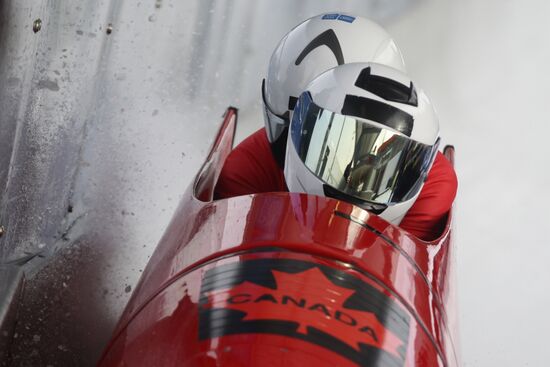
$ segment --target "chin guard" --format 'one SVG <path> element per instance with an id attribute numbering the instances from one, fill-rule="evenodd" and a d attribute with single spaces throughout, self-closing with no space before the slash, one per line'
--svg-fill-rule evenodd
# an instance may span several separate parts
<path id="1" fill-rule="evenodd" d="M 350 195 L 344 193 L 330 186 L 331 185 L 324 184 L 323 189 L 325 196 L 353 204 L 374 214 L 379 215 L 385 210 L 387 209 L 388 205 L 370 202 L 365 200 L 360 199 Z"/>

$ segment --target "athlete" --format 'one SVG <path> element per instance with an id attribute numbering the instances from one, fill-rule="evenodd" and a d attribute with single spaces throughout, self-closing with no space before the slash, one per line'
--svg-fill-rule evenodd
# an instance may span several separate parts
<path id="1" fill-rule="evenodd" d="M 280 41 L 271 58 L 267 77 L 262 86 L 266 127 L 259 130 L 246 139 L 233 150 L 224 166 L 215 191 L 215 198 L 222 198 L 263 192 L 288 191 L 287 182 L 283 173 L 287 140 L 289 119 L 300 94 L 314 77 L 331 68 L 349 62 L 372 61 L 390 66 L 403 72 L 405 68 L 402 56 L 391 37 L 380 27 L 367 19 L 338 14 L 325 14 L 307 20 L 292 30 Z M 404 210 L 401 216 L 390 218 L 388 208 L 385 218 L 424 240 L 432 240 L 439 235 L 456 193 L 456 177 L 451 166 L 441 153 L 437 153 L 433 165 L 419 194 L 409 201 L 409 210 Z M 349 161 L 348 171 L 360 164 Z M 346 178 L 352 183 L 352 176 Z M 371 207 L 376 213 L 381 211 Z"/>
<path id="2" fill-rule="evenodd" d="M 352 203 L 377 214 L 391 223 L 400 224 L 420 193 L 435 158 L 439 142 L 439 125 L 436 113 L 424 92 L 403 73 L 395 69 L 375 63 L 351 63 L 328 70 L 313 80 L 299 98 L 295 107 L 290 129 L 284 174 L 289 191 L 328 196 Z M 449 208 L 455 196 L 449 195 Z"/>

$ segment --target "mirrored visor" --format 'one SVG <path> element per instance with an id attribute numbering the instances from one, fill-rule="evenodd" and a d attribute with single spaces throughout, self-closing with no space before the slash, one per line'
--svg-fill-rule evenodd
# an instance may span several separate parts
<path id="1" fill-rule="evenodd" d="M 367 121 L 326 110 L 316 105 L 308 92 L 304 92 L 298 100 L 290 127 L 292 140 L 299 157 L 309 170 L 322 181 L 338 191 L 372 203 L 385 204 L 398 203 L 414 197 L 420 189 L 430 168 L 437 149 L 438 142 L 432 146 L 417 142 L 397 132 Z"/>

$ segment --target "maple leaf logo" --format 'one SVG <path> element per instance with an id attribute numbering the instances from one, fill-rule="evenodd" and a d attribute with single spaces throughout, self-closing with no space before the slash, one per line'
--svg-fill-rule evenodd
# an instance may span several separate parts
<path id="1" fill-rule="evenodd" d="M 308 335 L 308 328 L 315 328 L 340 340 L 360 352 L 360 342 L 386 351 L 401 359 L 398 349 L 404 344 L 401 340 L 384 326 L 373 313 L 345 308 L 344 304 L 347 299 L 354 294 L 356 290 L 340 287 L 331 282 L 316 266 L 307 270 L 297 273 L 289 273 L 272 270 L 277 286 L 276 290 L 247 281 L 231 288 L 219 289 L 205 293 L 209 301 L 202 305 L 204 309 L 230 309 L 247 313 L 242 321 L 259 320 L 280 320 L 298 323 L 297 333 Z"/>

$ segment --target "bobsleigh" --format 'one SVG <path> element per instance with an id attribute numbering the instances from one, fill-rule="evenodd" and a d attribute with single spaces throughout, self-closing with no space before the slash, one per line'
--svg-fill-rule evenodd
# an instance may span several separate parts
<path id="1" fill-rule="evenodd" d="M 229 108 L 206 160 L 187 191 L 142 276 L 99 363 L 101 367 L 126 366 L 282 366 L 286 367 L 385 366 L 459 366 L 459 360 L 453 274 L 453 251 L 451 237 L 452 211 L 440 238 L 431 242 L 424 242 L 373 214 L 345 202 L 323 197 L 293 193 L 265 193 L 213 201 L 214 188 L 224 162 L 232 148 L 237 120 L 237 109 Z M 444 154 L 453 163 L 454 148 L 446 147 Z"/>

